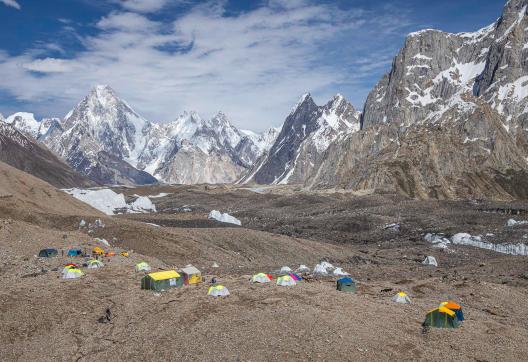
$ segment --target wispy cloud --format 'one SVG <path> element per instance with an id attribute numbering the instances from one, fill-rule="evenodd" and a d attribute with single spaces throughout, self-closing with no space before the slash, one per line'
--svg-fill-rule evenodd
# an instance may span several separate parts
<path id="1" fill-rule="evenodd" d="M 0 0 L 0 2 L 7 6 L 12 7 L 18 10 L 22 9 L 21 8 L 20 4 L 15 0 Z"/>
<path id="2" fill-rule="evenodd" d="M 226 13 L 225 2 L 215 2 L 193 6 L 186 13 L 166 22 L 144 14 L 166 2 L 137 0 L 122 6 L 132 11 L 114 10 L 95 23 L 96 36 L 79 36 L 83 49 L 70 59 L 59 59 L 29 50 L 24 55 L 13 57 L 0 51 L 0 89 L 31 105 L 33 111 L 49 115 L 63 115 L 97 83 L 109 84 L 139 112 L 153 120 L 170 121 L 183 111 L 192 109 L 209 116 L 222 109 L 240 126 L 257 130 L 280 123 L 300 94 L 308 90 L 323 102 L 333 93 L 340 91 L 346 95 L 349 89 L 354 99 L 366 96 L 364 78 L 388 68 L 391 59 L 399 45 L 382 43 L 378 38 L 381 33 L 390 40 L 391 32 L 398 36 L 407 24 L 403 15 L 389 11 L 373 13 L 360 9 L 343 9 L 331 4 L 320 4 L 305 0 L 271 0 L 252 10 L 233 15 Z M 374 48 L 368 41 L 374 41 L 382 50 Z"/>

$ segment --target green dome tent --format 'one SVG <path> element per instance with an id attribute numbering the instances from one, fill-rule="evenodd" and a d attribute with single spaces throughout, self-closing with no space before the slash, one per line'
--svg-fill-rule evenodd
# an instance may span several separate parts
<path id="1" fill-rule="evenodd" d="M 442 306 L 438 308 L 430 311 L 426 316 L 425 320 L 423 323 L 424 327 L 449 328 L 457 328 L 460 326 L 460 322 L 457 317 L 455 312 L 445 307 Z"/>

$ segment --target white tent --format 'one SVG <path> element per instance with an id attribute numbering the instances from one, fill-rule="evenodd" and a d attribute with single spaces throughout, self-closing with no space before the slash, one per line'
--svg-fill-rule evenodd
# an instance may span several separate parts
<path id="1" fill-rule="evenodd" d="M 310 268 L 303 264 L 301 264 L 297 270 L 297 272 L 301 273 L 305 273 L 310 272 Z"/>
<path id="2" fill-rule="evenodd" d="M 422 263 L 422 264 L 427 265 L 429 265 L 437 267 L 438 265 L 438 264 L 435 257 L 431 256 L 427 256 L 423 262 Z"/>
<path id="3" fill-rule="evenodd" d="M 149 272 L 151 271 L 151 268 L 149 264 L 145 262 L 141 262 L 137 264 L 136 264 L 135 268 L 136 272 L 138 272 L 142 271 Z"/>
<path id="4" fill-rule="evenodd" d="M 89 260 L 88 263 L 88 269 L 95 269 L 102 268 L 104 265 L 101 261 L 97 260 Z"/>
<path id="5" fill-rule="evenodd" d="M 293 271 L 292 270 L 291 268 L 287 266 L 283 266 L 280 270 L 280 274 L 287 274 Z"/>
<path id="6" fill-rule="evenodd" d="M 294 286 L 297 284 L 295 280 L 291 277 L 288 275 L 284 275 L 286 276 L 282 276 L 277 279 L 277 285 L 282 286 Z"/>
<path id="7" fill-rule="evenodd" d="M 210 296 L 217 297 L 222 297 L 229 296 L 230 294 L 229 290 L 225 287 L 221 285 L 216 285 L 218 286 L 211 286 L 208 291 L 208 295 Z"/>
<path id="8" fill-rule="evenodd" d="M 74 268 L 65 268 L 62 273 L 62 278 L 65 279 L 74 279 L 82 277 L 84 274 L 81 270 Z"/>
<path id="9" fill-rule="evenodd" d="M 410 304 L 411 302 L 411 301 L 407 294 L 403 292 L 400 292 L 396 294 L 392 299 L 393 302 L 404 304 Z"/>
<path id="10" fill-rule="evenodd" d="M 336 268 L 331 264 L 325 261 L 324 261 L 319 264 L 316 265 L 313 271 L 314 274 L 321 274 L 326 275 L 330 272 Z"/>
<path id="11" fill-rule="evenodd" d="M 269 277 L 265 274 L 264 273 L 260 273 L 255 275 L 252 277 L 252 282 L 255 283 L 268 283 L 271 281 Z"/>

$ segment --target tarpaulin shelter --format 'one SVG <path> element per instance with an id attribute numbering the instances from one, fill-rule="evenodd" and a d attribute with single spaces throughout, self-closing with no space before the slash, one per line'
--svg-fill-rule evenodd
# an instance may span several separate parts
<path id="1" fill-rule="evenodd" d="M 339 291 L 346 292 L 350 292 L 354 293 L 356 290 L 356 285 L 353 279 L 349 278 L 350 277 L 346 277 L 338 280 L 337 279 L 336 285 L 336 289 Z"/>

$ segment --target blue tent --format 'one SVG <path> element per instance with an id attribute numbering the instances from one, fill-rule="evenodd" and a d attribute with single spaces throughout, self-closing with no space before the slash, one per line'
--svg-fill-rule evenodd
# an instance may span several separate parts
<path id="1" fill-rule="evenodd" d="M 350 283 L 354 283 L 353 279 L 352 279 L 349 277 L 346 277 L 342 278 L 336 281 L 339 283 L 343 283 L 347 284 Z"/>
<path id="2" fill-rule="evenodd" d="M 82 256 L 82 250 L 78 249 L 70 249 L 68 252 L 68 256 L 76 257 L 77 256 Z"/>
<path id="3" fill-rule="evenodd" d="M 352 278 L 346 277 L 345 277 L 338 280 L 337 281 L 337 290 L 344 292 L 350 292 L 354 293 L 356 290 L 356 285 Z"/>

